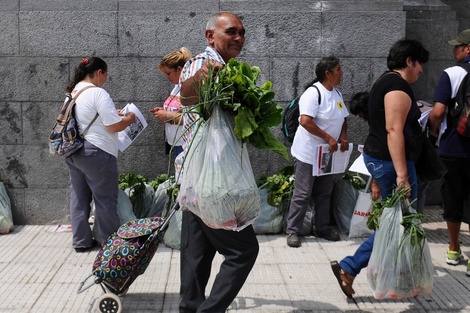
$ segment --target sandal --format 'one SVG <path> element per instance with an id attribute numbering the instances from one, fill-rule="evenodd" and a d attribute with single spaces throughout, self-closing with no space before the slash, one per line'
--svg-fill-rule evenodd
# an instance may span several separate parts
<path id="1" fill-rule="evenodd" d="M 353 288 L 352 289 L 352 284 L 354 280 L 353 276 L 345 272 L 339 265 L 337 261 L 331 261 L 330 264 L 333 272 L 339 284 L 341 289 L 346 296 L 351 299 L 353 294 L 355 294 L 355 292 Z"/>

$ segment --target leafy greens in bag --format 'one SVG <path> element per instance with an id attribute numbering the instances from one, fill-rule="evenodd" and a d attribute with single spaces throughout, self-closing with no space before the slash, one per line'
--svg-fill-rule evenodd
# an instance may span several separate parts
<path id="1" fill-rule="evenodd" d="M 243 143 L 249 143 L 259 149 L 272 151 L 281 155 L 288 160 L 287 150 L 286 146 L 279 141 L 272 133 L 270 128 L 279 125 L 282 120 L 282 108 L 278 103 L 273 101 L 275 94 L 272 90 L 272 81 L 267 81 L 261 86 L 256 85 L 260 72 L 259 66 L 250 66 L 246 63 L 237 61 L 236 59 L 230 59 L 226 65 L 215 73 L 209 73 L 209 79 L 206 79 L 198 88 L 200 102 L 197 109 L 203 119 L 206 120 L 211 116 L 214 105 L 219 105 L 225 110 L 230 112 L 234 117 L 235 122 L 234 131 L 236 136 Z M 214 79 L 210 78 L 214 74 Z"/>

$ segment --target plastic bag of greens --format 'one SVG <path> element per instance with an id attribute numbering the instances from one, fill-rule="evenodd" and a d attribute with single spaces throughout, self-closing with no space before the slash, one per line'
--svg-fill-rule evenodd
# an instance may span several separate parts
<path id="1" fill-rule="evenodd" d="M 344 177 L 335 181 L 332 198 L 332 203 L 333 213 L 340 233 L 347 236 L 349 233 L 351 220 L 358 197 L 359 192 L 348 178 Z"/>
<path id="2" fill-rule="evenodd" d="M 194 137 L 186 153 L 183 168 L 179 198 L 180 205 L 183 210 L 189 210 L 201 218 L 206 225 L 212 228 L 239 231 L 250 225 L 259 214 L 261 205 L 259 193 L 253 173 L 246 145 L 241 143 L 236 137 L 234 131 L 234 119 L 226 112 L 221 110 L 219 106 L 215 105 L 211 117 L 206 121 L 201 121 L 196 128 Z"/>
<path id="3" fill-rule="evenodd" d="M 373 292 L 376 299 L 400 299 L 414 297 L 420 294 L 430 294 L 432 290 L 434 269 L 427 241 L 419 220 L 413 216 L 414 210 L 409 210 L 409 202 L 399 200 L 394 203 L 385 205 L 378 221 L 378 228 L 375 234 L 374 245 L 367 269 L 368 283 Z M 410 228 L 406 223 L 407 218 L 403 216 L 403 211 L 411 217 L 410 223 L 414 225 Z"/>
<path id="4" fill-rule="evenodd" d="M 181 210 L 177 210 L 171 219 L 167 229 L 166 230 L 163 239 L 164 244 L 169 247 L 175 249 L 179 250 L 181 246 L 181 239 L 182 217 L 182 212 Z"/>
<path id="5" fill-rule="evenodd" d="M 261 202 L 260 214 L 253 223 L 254 232 L 258 234 L 280 233 L 283 229 L 284 211 L 282 205 L 276 206 L 272 206 L 268 204 L 267 198 L 268 190 L 265 188 L 266 184 L 259 187 L 259 191 Z"/>
<path id="6" fill-rule="evenodd" d="M 11 203 L 5 187 L 3 182 L 0 182 L 0 234 L 6 234 L 13 230 L 14 225 L 13 224 L 13 220 L 11 208 Z"/>
<path id="7" fill-rule="evenodd" d="M 148 217 L 164 216 L 163 212 L 164 212 L 168 204 L 168 202 L 170 198 L 168 194 L 168 192 L 173 186 L 173 185 L 171 180 L 167 180 L 162 183 L 160 183 L 155 191 L 148 215 Z"/>

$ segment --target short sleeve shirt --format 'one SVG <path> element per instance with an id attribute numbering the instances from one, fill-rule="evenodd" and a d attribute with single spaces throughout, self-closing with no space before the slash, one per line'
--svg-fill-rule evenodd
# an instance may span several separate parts
<path id="1" fill-rule="evenodd" d="M 415 161 L 420 151 L 421 146 L 420 141 L 421 126 L 418 121 L 421 115 L 421 113 L 414 97 L 413 91 L 408 83 L 398 74 L 388 71 L 380 77 L 370 92 L 368 108 L 369 116 L 369 132 L 364 145 L 364 152 L 372 157 L 383 160 L 391 161 L 391 156 L 388 148 L 387 133 L 385 119 L 385 112 L 384 99 L 386 94 L 393 91 L 403 91 L 411 98 L 411 107 L 406 118 L 404 128 L 405 150 L 406 160 Z"/>
<path id="2" fill-rule="evenodd" d="M 181 171 L 187 149 L 188 149 L 197 126 L 196 122 L 199 117 L 193 106 L 185 106 L 183 109 L 183 130 L 181 139 L 182 143 L 183 152 L 178 155 L 175 161 L 176 178 L 181 179 L 182 172 Z M 226 64 L 222 58 L 212 47 L 208 46 L 204 51 L 193 58 L 187 61 L 182 70 L 180 78 L 180 84 L 196 74 L 195 73 L 203 66 L 206 59 L 211 59 L 219 62 L 222 64 Z"/>
<path id="3" fill-rule="evenodd" d="M 116 157 L 118 156 L 118 134 L 110 131 L 105 127 L 121 122 L 122 118 L 118 115 L 116 107 L 107 91 L 99 87 L 95 88 L 90 88 L 82 92 L 77 99 L 75 107 L 75 112 L 80 134 L 82 134 L 86 128 L 91 122 L 98 112 L 98 117 L 90 127 L 85 135 L 85 139 L 102 150 Z M 81 89 L 92 84 L 90 83 L 81 82 L 77 84 L 72 92 L 72 96 Z"/>
<path id="4" fill-rule="evenodd" d="M 447 122 L 447 127 L 441 138 L 438 150 L 440 155 L 444 157 L 459 158 L 470 158 L 470 137 L 466 137 L 458 134 L 456 131 L 455 121 L 446 114 Z M 449 107 L 455 104 L 455 98 L 461 82 L 467 73 L 466 73 L 465 69 L 460 66 L 453 66 L 444 70 L 444 71 L 441 75 L 436 88 L 434 96 L 434 102 L 439 102 Z M 470 62 L 470 58 L 466 58 L 463 62 Z"/>
<path id="5" fill-rule="evenodd" d="M 166 140 L 168 144 L 177 146 L 181 146 L 182 125 L 175 124 L 165 123 L 165 134 Z M 169 111 L 174 112 L 181 110 L 180 94 L 181 84 L 177 84 L 173 89 L 170 94 L 170 95 L 164 103 L 163 107 L 165 111 Z"/>
<path id="6" fill-rule="evenodd" d="M 306 115 L 312 118 L 318 127 L 337 140 L 339 139 L 345 118 L 349 115 L 342 96 L 340 92 L 335 88 L 329 92 L 320 82 L 316 82 L 315 85 L 320 92 L 320 103 L 318 103 L 318 91 L 313 87 L 309 87 L 301 96 L 299 100 L 299 109 L 300 115 Z M 299 125 L 294 137 L 293 143 L 291 149 L 292 156 L 304 163 L 313 164 L 314 156 L 316 145 L 328 143 L 323 139 L 310 133 L 303 127 Z"/>

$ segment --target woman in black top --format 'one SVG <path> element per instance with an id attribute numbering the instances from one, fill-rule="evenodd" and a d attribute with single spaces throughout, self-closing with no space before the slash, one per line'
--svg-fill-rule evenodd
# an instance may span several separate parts
<path id="1" fill-rule="evenodd" d="M 365 143 L 363 155 L 365 163 L 371 175 L 380 187 L 382 199 L 388 197 L 397 186 L 403 186 L 412 190 L 406 195 L 413 201 L 417 196 L 417 179 L 414 165 L 421 147 L 419 141 L 421 130 L 418 120 L 421 114 L 409 84 L 416 82 L 423 71 L 422 64 L 426 63 L 429 57 L 429 53 L 420 42 L 413 40 L 400 40 L 391 47 L 387 60 L 388 71 L 381 75 L 372 88 L 369 100 L 368 110 L 370 129 Z M 353 256 L 346 257 L 340 263 L 332 261 L 331 266 L 343 292 L 350 298 L 355 293 L 352 284 L 356 275 L 367 266 L 372 252 L 375 233 L 373 233 L 358 249 Z"/>

